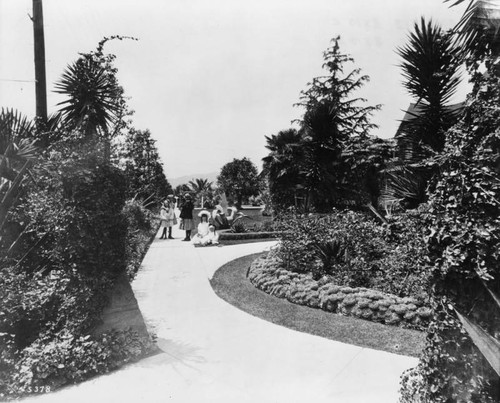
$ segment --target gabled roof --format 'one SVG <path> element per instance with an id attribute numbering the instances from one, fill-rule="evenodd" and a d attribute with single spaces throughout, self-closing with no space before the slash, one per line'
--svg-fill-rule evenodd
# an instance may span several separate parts
<path id="1" fill-rule="evenodd" d="M 415 103 L 410 103 L 409 107 L 408 107 L 402 120 L 394 137 L 396 138 L 400 136 L 404 130 L 406 124 L 413 120 L 422 113 L 423 109 L 422 105 L 418 105 Z M 462 102 L 447 106 L 448 112 L 454 112 L 458 113 L 462 109 L 464 108 L 465 102 Z"/>

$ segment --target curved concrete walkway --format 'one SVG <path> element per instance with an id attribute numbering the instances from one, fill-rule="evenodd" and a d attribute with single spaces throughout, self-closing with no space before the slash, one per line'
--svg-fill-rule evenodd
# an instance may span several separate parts
<path id="1" fill-rule="evenodd" d="M 182 234 L 174 230 L 175 240 L 155 240 L 144 261 L 133 288 L 147 325 L 158 337 L 158 345 L 163 352 L 117 371 L 48 395 L 38 396 L 36 402 L 212 402 L 291 403 L 295 402 L 384 403 L 397 402 L 400 374 L 417 363 L 416 359 L 349 345 L 294 331 L 262 320 L 241 311 L 218 298 L 211 288 L 208 280 L 219 267 L 234 258 L 268 249 L 273 243 L 267 242 L 218 247 L 196 248 L 186 242 L 180 242 Z"/>

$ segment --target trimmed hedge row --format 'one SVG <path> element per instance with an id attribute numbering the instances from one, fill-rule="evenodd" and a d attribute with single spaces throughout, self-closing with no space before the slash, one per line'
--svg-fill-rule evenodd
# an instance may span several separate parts
<path id="1" fill-rule="evenodd" d="M 349 316 L 354 316 L 360 318 L 377 322 L 420 330 L 425 330 L 432 314 L 432 310 L 417 299 L 409 297 L 403 298 L 389 294 L 365 288 L 354 288 L 334 285 L 325 279 L 313 280 L 310 274 L 302 274 L 289 271 L 281 267 L 279 260 L 274 257 L 265 256 L 255 260 L 250 267 L 248 274 L 249 280 L 258 288 L 270 294 L 280 298 L 284 298 L 291 302 Z"/>

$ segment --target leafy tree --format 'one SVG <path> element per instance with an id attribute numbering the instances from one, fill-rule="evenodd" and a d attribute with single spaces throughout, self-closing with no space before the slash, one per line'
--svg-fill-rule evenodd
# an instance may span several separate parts
<path id="1" fill-rule="evenodd" d="M 155 144 L 155 140 L 151 138 L 151 134 L 149 130 L 139 130 L 131 128 L 126 135 L 124 143 L 123 156 L 125 160 L 125 172 L 128 179 L 128 196 L 131 198 L 139 198 L 150 203 L 157 203 L 165 198 L 168 194 L 172 192 L 172 188 L 165 176 L 162 163 L 157 149 Z"/>
<path id="2" fill-rule="evenodd" d="M 269 151 L 269 154 L 263 158 L 263 174 L 268 180 L 272 203 L 278 209 L 294 205 L 296 196 L 298 192 L 298 187 L 305 181 L 302 177 L 302 164 L 304 160 L 304 139 L 301 132 L 294 129 L 282 130 L 277 134 L 269 137 L 265 136 L 267 142 L 266 147 Z"/>
<path id="3" fill-rule="evenodd" d="M 257 195 L 259 192 L 261 184 L 256 166 L 247 158 L 245 157 L 241 159 L 233 159 L 233 161 L 228 163 L 223 166 L 217 180 L 218 186 L 221 191 L 235 198 L 237 206 L 241 207 L 244 198 Z"/>
<path id="4" fill-rule="evenodd" d="M 374 112 L 380 109 L 380 106 L 365 106 L 366 99 L 358 97 L 353 97 L 353 92 L 363 86 L 370 78 L 365 75 L 360 75 L 360 69 L 355 69 L 344 75 L 344 64 L 355 62 L 350 56 L 341 52 L 339 43 L 340 37 L 332 39 L 333 45 L 324 52 L 324 61 L 323 68 L 327 71 L 327 75 L 314 78 L 307 90 L 302 92 L 299 105 L 305 107 L 305 113 L 301 120 L 301 128 L 305 140 L 304 177 L 304 185 L 314 205 L 319 209 L 328 209 L 335 204 L 335 200 L 341 198 L 343 178 L 339 175 L 338 166 L 341 162 L 342 151 L 347 141 L 356 137 L 365 138 L 369 135 L 369 131 L 377 126 L 369 121 Z"/>
<path id="5" fill-rule="evenodd" d="M 407 44 L 396 50 L 402 59 L 401 67 L 403 71 L 404 85 L 408 91 L 417 101 L 414 115 L 411 120 L 405 123 L 407 127 L 405 131 L 404 141 L 400 141 L 400 146 L 410 147 L 410 152 L 416 153 L 421 143 L 435 151 L 441 151 L 444 146 L 444 133 L 456 120 L 457 111 L 449 107 L 448 103 L 460 83 L 460 78 L 458 72 L 462 59 L 460 50 L 453 45 L 453 40 L 450 33 L 444 33 L 438 25 L 433 25 L 432 21 L 427 22 L 422 18 L 419 25 L 414 23 L 414 32 L 410 34 Z"/>

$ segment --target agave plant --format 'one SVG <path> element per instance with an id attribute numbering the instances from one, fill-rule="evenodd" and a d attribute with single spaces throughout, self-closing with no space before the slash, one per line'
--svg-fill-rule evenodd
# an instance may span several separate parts
<path id="1" fill-rule="evenodd" d="M 500 342 L 495 338 L 483 329 L 464 313 L 459 312 L 455 307 L 455 311 L 463 327 L 481 353 L 489 363 L 500 378 Z M 500 299 L 488 286 L 482 279 L 481 281 L 490 295 L 493 302 L 493 306 L 498 310 L 500 310 Z"/>

